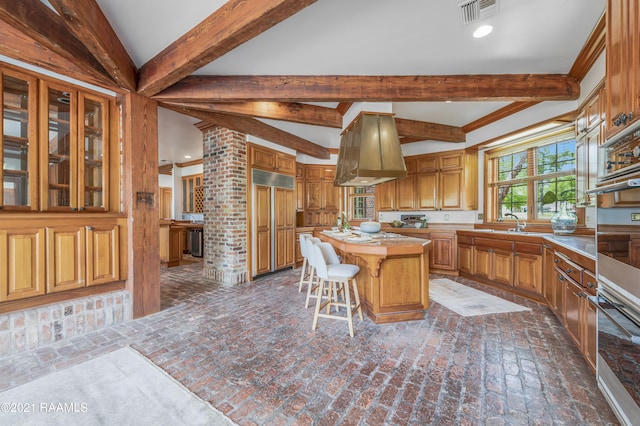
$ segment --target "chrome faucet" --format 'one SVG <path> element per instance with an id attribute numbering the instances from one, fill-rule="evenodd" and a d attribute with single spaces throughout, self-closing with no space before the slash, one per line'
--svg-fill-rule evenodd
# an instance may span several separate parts
<path id="1" fill-rule="evenodd" d="M 515 214 L 511 213 L 504 213 L 503 216 L 507 216 L 512 217 L 516 220 L 516 228 L 509 229 L 509 231 L 520 232 L 522 232 L 526 227 L 526 221 L 521 224 L 519 219 Z"/>

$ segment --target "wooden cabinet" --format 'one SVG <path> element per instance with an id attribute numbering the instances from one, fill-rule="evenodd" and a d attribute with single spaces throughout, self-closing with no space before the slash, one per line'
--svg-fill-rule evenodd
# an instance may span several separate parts
<path id="1" fill-rule="evenodd" d="M 183 213 L 203 213 L 203 175 L 201 174 L 182 176 L 182 209 Z"/>
<path id="2" fill-rule="evenodd" d="M 254 168 L 283 174 L 294 175 L 296 172 L 296 164 L 294 156 L 286 154 L 257 145 L 249 144 L 249 152 L 250 168 Z"/>
<path id="3" fill-rule="evenodd" d="M 405 165 L 407 169 L 408 177 L 395 180 L 381 184 L 375 186 L 376 207 L 378 211 L 416 211 L 416 162 L 415 158 L 405 158 Z"/>
<path id="4" fill-rule="evenodd" d="M 285 267 L 294 265 L 295 261 L 295 237 L 294 192 L 283 188 L 275 188 L 275 253 L 275 269 L 281 269 Z"/>
<path id="5" fill-rule="evenodd" d="M 595 206 L 596 202 L 596 196 L 586 194 L 585 192 L 596 187 L 598 168 L 598 148 L 604 141 L 606 124 L 604 120 L 605 112 L 605 89 L 603 85 L 600 85 L 593 94 L 589 97 L 581 108 L 575 123 L 576 133 L 576 193 L 578 206 Z"/>
<path id="6" fill-rule="evenodd" d="M 597 285 L 595 274 L 577 262 L 578 258 L 569 259 L 566 253 L 556 251 L 554 255 L 555 273 L 556 277 L 554 289 L 557 307 L 554 311 L 559 320 L 565 328 L 569 336 L 580 350 L 590 367 L 595 371 L 595 361 L 597 353 L 596 340 L 597 315 L 596 308 L 587 296 L 596 295 Z"/>
<path id="7" fill-rule="evenodd" d="M 271 192 L 272 188 L 267 186 L 255 185 L 255 192 L 254 201 L 255 207 L 254 224 L 255 228 L 254 235 L 255 254 L 254 259 L 255 266 L 254 275 L 262 274 L 271 271 L 271 235 L 272 231 L 271 216 Z"/>
<path id="8" fill-rule="evenodd" d="M 4 266 L 0 271 L 0 301 L 11 301 L 45 294 L 45 232 L 43 228 L 25 228 L 21 229 L 0 229 L 0 265 Z"/>
<path id="9" fill-rule="evenodd" d="M 542 295 L 542 266 L 543 262 L 542 253 L 542 243 L 529 243 L 517 241 L 514 244 L 514 287 Z"/>
<path id="10" fill-rule="evenodd" d="M 2 163 L 0 170 L 0 179 L 3 189 L 0 193 L 0 207 L 5 210 L 37 210 L 38 206 L 37 181 L 38 170 L 37 155 L 37 80 L 33 77 L 11 70 L 0 68 L 0 92 L 2 96 L 0 105 L 3 120 L 0 124 L 2 136 L 0 143 L 0 156 Z"/>
<path id="11" fill-rule="evenodd" d="M 479 238 L 474 238 L 473 264 L 475 265 L 474 274 L 480 278 L 494 282 L 494 283 L 509 286 L 513 286 L 513 243 L 510 241 L 497 241 L 489 239 Z"/>
<path id="12" fill-rule="evenodd" d="M 119 225 L 115 224 L 111 225 L 91 226 L 87 227 L 87 285 L 90 286 L 112 282 L 120 279 L 120 268 L 119 264 L 120 258 L 119 245 Z M 181 246 L 179 240 L 176 243 L 179 249 Z M 181 235 L 178 233 L 177 239 Z"/>
<path id="13" fill-rule="evenodd" d="M 103 211 L 108 208 L 109 156 L 109 102 L 106 98 L 76 90 L 73 86 L 50 82 L 41 81 L 40 94 L 41 115 L 48 118 L 40 121 L 41 142 L 40 146 L 41 196 L 43 210 L 68 211 Z"/>
<path id="14" fill-rule="evenodd" d="M 461 273 L 472 274 L 474 269 L 473 262 L 473 245 L 471 237 L 464 236 L 458 236 L 458 268 Z"/>
<path id="15" fill-rule="evenodd" d="M 430 257 L 430 269 L 432 272 L 445 271 L 453 271 L 457 270 L 456 241 L 456 237 L 455 232 L 435 232 L 430 232 L 428 237 L 432 242 L 429 255 Z"/>
<path id="16" fill-rule="evenodd" d="M 335 166 L 305 166 L 305 195 L 306 199 L 305 206 L 305 226 L 335 226 L 339 212 L 342 211 L 342 188 L 334 186 L 333 181 L 335 177 Z"/>
<path id="17" fill-rule="evenodd" d="M 420 156 L 416 158 L 416 189 L 415 204 L 417 210 L 474 210 L 477 206 L 477 151 L 471 150 L 465 150 Z"/>
<path id="18" fill-rule="evenodd" d="M 543 267 L 542 279 L 543 289 L 542 291 L 544 298 L 551 309 L 555 312 L 557 311 L 557 306 L 556 306 L 554 289 L 555 285 L 555 263 L 554 265 L 555 252 L 553 246 L 545 243 L 543 246 L 543 262 L 542 269 Z"/>
<path id="19" fill-rule="evenodd" d="M 170 224 L 161 224 L 160 229 L 160 248 L 159 246 L 160 261 L 167 264 L 168 267 L 179 266 L 183 251 L 186 246 L 185 242 L 186 236 L 186 228 L 183 226 L 178 226 Z"/>
<path id="20" fill-rule="evenodd" d="M 46 287 L 48 293 L 63 291 L 86 286 L 86 226 L 81 226 L 55 227 L 46 229 L 47 251 L 46 272 L 47 280 Z"/>
<path id="21" fill-rule="evenodd" d="M 607 0 L 606 64 L 607 108 L 607 137 L 611 136 L 624 128 L 633 120 L 639 119 L 640 113 L 640 6 L 636 0 Z"/>

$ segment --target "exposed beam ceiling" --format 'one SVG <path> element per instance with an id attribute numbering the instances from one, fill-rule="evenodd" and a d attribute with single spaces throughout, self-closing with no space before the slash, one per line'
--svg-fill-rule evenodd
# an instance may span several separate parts
<path id="1" fill-rule="evenodd" d="M 338 128 L 342 128 L 342 116 L 336 109 L 308 104 L 296 103 L 272 102 L 248 102 L 226 103 L 172 103 L 172 105 L 193 109 L 237 115 L 248 116 L 293 122 L 327 127 Z"/>
<path id="2" fill-rule="evenodd" d="M 435 140 L 449 142 L 466 142 L 465 132 L 461 128 L 442 124 L 396 118 L 395 120 L 398 133 L 400 137 L 418 140 Z"/>
<path id="3" fill-rule="evenodd" d="M 0 0 L 0 19 L 27 36 L 40 45 L 34 47 L 33 43 L 28 43 L 26 48 L 31 52 L 25 52 L 26 59 L 24 59 L 21 51 L 17 57 L 26 60 L 33 56 L 31 63 L 38 66 L 43 66 L 46 59 L 42 58 L 38 59 L 33 51 L 41 51 L 41 46 L 47 49 L 82 70 L 84 76 L 89 76 L 93 82 L 98 82 L 102 85 L 108 84 L 113 86 L 113 82 L 101 65 L 81 41 L 77 39 L 56 13 L 43 4 L 40 0 Z M 67 66 L 63 66 L 55 70 L 66 70 Z M 50 64 L 47 68 L 58 64 Z M 11 39 L 6 42 L 12 44 Z"/>
<path id="4" fill-rule="evenodd" d="M 249 2 L 245 0 L 230 0 L 224 5 L 145 64 L 140 69 L 138 90 L 142 95 L 151 96 L 179 81 L 188 75 L 277 24 L 315 2 L 317 0 L 253 0 Z"/>
<path id="5" fill-rule="evenodd" d="M 161 101 L 184 102 L 276 101 L 285 102 L 350 102 L 367 101 L 371 102 L 462 101 L 486 101 L 490 100 L 527 101 L 572 100 L 579 98 L 580 84 L 575 78 L 565 75 L 532 74 L 498 75 L 476 75 L 418 76 L 222 76 L 189 76 L 153 97 Z"/>
<path id="6" fill-rule="evenodd" d="M 136 90 L 136 82 L 137 68 L 128 54 L 99 7 L 94 1 L 56 0 L 49 0 L 50 4 L 55 8 L 76 36 L 92 54 L 120 87 L 129 90 Z"/>
<path id="7" fill-rule="evenodd" d="M 161 106 L 199 119 L 212 124 L 255 136 L 317 158 L 325 159 L 329 159 L 329 151 L 324 147 L 264 123 L 256 119 L 247 117 L 198 110 L 175 106 L 162 103 Z"/>

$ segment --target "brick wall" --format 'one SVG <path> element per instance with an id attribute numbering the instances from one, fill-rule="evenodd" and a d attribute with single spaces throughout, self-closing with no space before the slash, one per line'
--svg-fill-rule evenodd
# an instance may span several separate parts
<path id="1" fill-rule="evenodd" d="M 127 321 L 132 319 L 132 300 L 128 291 L 123 290 L 114 292 L 81 298 L 0 315 L 0 358 L 6 356 L 34 349 L 60 340 L 82 335 L 89 332 Z"/>
<path id="2" fill-rule="evenodd" d="M 247 224 L 246 213 L 247 209 L 246 150 L 246 138 L 244 134 L 220 127 L 206 127 L 201 129 L 203 133 L 203 176 L 205 192 L 204 197 L 204 277 L 226 284 L 237 284 L 246 282 L 248 278 L 247 251 L 246 243 L 247 235 Z"/>

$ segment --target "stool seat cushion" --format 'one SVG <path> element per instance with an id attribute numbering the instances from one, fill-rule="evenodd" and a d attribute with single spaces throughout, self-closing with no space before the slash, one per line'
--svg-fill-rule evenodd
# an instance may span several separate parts
<path id="1" fill-rule="evenodd" d="M 328 266 L 328 278 L 330 281 L 334 279 L 347 279 L 355 277 L 361 269 L 357 265 L 347 264 L 333 264 Z"/>

